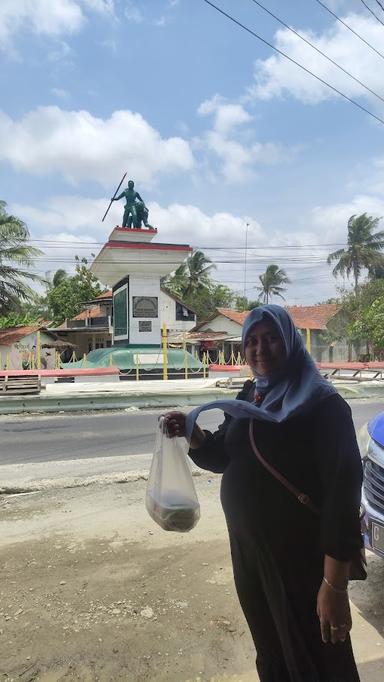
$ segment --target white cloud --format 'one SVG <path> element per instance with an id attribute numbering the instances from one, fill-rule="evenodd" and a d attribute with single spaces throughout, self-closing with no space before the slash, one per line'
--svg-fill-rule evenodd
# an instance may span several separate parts
<path id="1" fill-rule="evenodd" d="M 14 203 L 10 209 L 12 213 L 19 216 L 33 231 L 40 230 L 71 231 L 75 234 L 78 230 L 94 234 L 98 237 L 105 234 L 106 226 L 101 221 L 109 202 L 108 198 L 93 199 L 74 195 L 63 195 L 55 197 L 51 197 L 41 206 L 27 205 Z M 117 203 L 113 203 L 108 221 L 114 218 L 116 225 L 119 221 L 121 210 Z"/>
<path id="2" fill-rule="evenodd" d="M 252 222 L 255 236 L 262 238 L 262 231 L 259 224 L 248 216 L 238 216 L 225 212 L 208 215 L 196 206 L 189 204 L 185 205 L 174 203 L 165 208 L 154 202 L 149 202 L 148 206 L 150 210 L 150 222 L 159 229 L 160 239 L 187 242 L 193 240 L 193 246 L 217 245 L 217 236 L 220 235 L 220 244 L 235 243 L 240 231 L 244 232 L 246 222 Z"/>
<path id="3" fill-rule="evenodd" d="M 325 206 L 318 206 L 313 209 L 311 219 L 312 224 L 316 232 L 321 231 L 322 241 L 332 243 L 338 243 L 345 244 L 347 239 L 347 223 L 352 214 L 359 215 L 363 213 L 367 213 L 373 217 L 379 217 L 384 216 L 384 197 L 366 194 L 358 194 L 351 199 L 351 201 Z M 383 223 L 381 229 L 384 229 Z"/>
<path id="4" fill-rule="evenodd" d="M 56 36 L 77 31 L 81 28 L 85 18 L 79 4 L 73 0 L 56 0 L 52 3 L 48 0 L 35 0 L 31 2 L 27 0 L 3 0 L 0 4 L 0 45 L 4 47 L 15 33 L 23 29 L 27 29 L 39 34 L 46 34 Z"/>
<path id="5" fill-rule="evenodd" d="M 251 97 L 265 100 L 290 95 L 303 102 L 311 104 L 336 96 L 334 92 L 282 56 L 274 54 L 265 60 L 256 60 L 254 74 L 255 82 L 249 91 Z M 320 35 L 310 31 L 297 30 L 317 47 L 373 90 L 384 97 L 384 82 L 382 76 L 382 60 L 337 21 Z M 357 83 L 343 73 L 287 29 L 283 29 L 276 32 L 273 42 L 277 47 L 318 76 L 351 97 L 367 97 L 376 99 Z M 378 50 L 382 50 L 383 40 L 383 28 L 374 18 L 360 14 L 349 14 L 343 18 L 353 29 L 362 35 Z"/>
<path id="6" fill-rule="evenodd" d="M 44 243 L 39 242 L 37 246 L 44 252 L 44 256 L 35 262 L 35 268 L 39 270 L 39 274 L 45 276 L 52 276 L 56 270 L 63 269 L 69 274 L 74 274 L 76 265 L 75 256 L 82 258 L 86 258 L 89 264 L 93 261 L 93 255 L 98 253 L 100 246 L 87 234 L 74 235 L 66 232 L 44 234 Z"/>
<path id="7" fill-rule="evenodd" d="M 113 14 L 113 0 L 1 0 L 0 7 L 0 48 L 7 48 L 16 34 L 23 30 L 30 31 L 34 33 L 56 37 L 77 32 L 82 28 L 86 21 L 86 12 L 91 11 L 103 14 Z"/>
<path id="8" fill-rule="evenodd" d="M 126 0 L 126 4 L 124 14 L 128 21 L 137 24 L 144 22 L 144 17 L 141 11 L 137 6 L 132 0 Z"/>
<path id="9" fill-rule="evenodd" d="M 223 97 L 216 94 L 214 97 L 201 103 L 198 109 L 198 115 L 205 116 L 212 114 L 214 115 L 214 130 L 222 136 L 227 136 L 235 127 L 251 121 L 252 119 L 251 115 L 247 112 L 241 104 L 226 103 Z"/>
<path id="10" fill-rule="evenodd" d="M 52 88 L 51 91 L 52 94 L 60 99 L 65 100 L 69 98 L 69 93 L 67 90 L 60 88 Z"/>
<path id="11" fill-rule="evenodd" d="M 28 113 L 20 120 L 13 120 L 4 113 L 0 114 L 0 160 L 10 163 L 13 168 L 37 175 L 59 173 L 68 181 L 74 184 L 84 180 L 93 180 L 106 187 L 110 187 L 123 163 L 126 169 L 134 169 L 135 179 L 144 183 L 155 182 L 157 174 L 172 173 L 191 170 L 194 160 L 189 144 L 179 137 L 165 139 L 139 114 L 127 110 L 114 112 L 109 119 L 98 118 L 86 111 L 65 111 L 56 106 L 38 108 Z"/>
<path id="12" fill-rule="evenodd" d="M 345 231 L 345 218 L 352 205 L 346 205 L 331 227 L 330 216 L 335 216 L 335 206 L 316 209 L 308 222 L 309 230 L 289 233 L 264 228 L 254 216 L 241 216 L 223 212 L 210 215 L 193 205 L 172 204 L 164 207 L 155 202 L 148 202 L 150 221 L 159 231 L 155 241 L 170 243 L 187 243 L 196 248 L 201 248 L 212 260 L 217 262 L 217 268 L 211 273 L 214 279 L 241 293 L 244 285 L 244 259 L 245 229 L 248 222 L 247 293 L 250 298 L 256 298 L 258 278 L 269 263 L 276 263 L 285 269 L 292 282 L 287 290 L 287 303 L 314 303 L 335 295 L 335 285 L 339 283 L 332 276 L 326 258 L 331 249 L 322 245 L 328 240 L 333 244 L 336 239 L 333 233 L 330 238 L 325 228 L 328 219 L 330 234 L 336 222 Z M 35 242 L 45 253 L 45 257 L 37 263 L 40 273 L 62 267 L 73 272 L 75 255 L 84 256 L 91 260 L 91 253 L 97 253 L 116 224 L 120 224 L 123 211 L 122 203 L 113 205 L 104 223 L 100 221 L 108 204 L 108 198 L 94 199 L 74 195 L 53 197 L 40 206 L 13 204 L 9 206 L 9 211 L 27 222 L 33 239 L 45 240 Z M 225 249 L 211 250 L 207 247 L 216 247 L 218 234 Z M 299 248 L 285 248 L 288 244 Z M 303 245 L 316 245 L 304 249 Z M 311 286 L 315 280 L 316 287 Z"/>
<path id="13" fill-rule="evenodd" d="M 246 143 L 235 137 L 245 129 L 237 130 L 252 121 L 252 117 L 242 104 L 234 103 L 227 103 L 219 94 L 208 100 L 204 101 L 198 108 L 198 115 L 203 116 L 213 115 L 213 129 L 208 131 L 195 143 L 200 149 L 209 151 L 218 159 L 220 166 L 220 173 L 227 182 L 239 183 L 251 177 L 257 164 L 278 162 L 289 156 L 287 150 L 283 150 L 280 146 L 273 143 L 252 142 L 253 134 L 246 127 L 245 130 L 248 134 Z"/>
<path id="14" fill-rule="evenodd" d="M 59 195 L 48 199 L 40 206 L 15 203 L 8 206 L 9 212 L 18 216 L 27 223 L 31 232 L 35 237 L 48 231 L 55 234 L 61 231 L 76 233 L 80 232 L 94 235 L 96 241 L 104 241 L 115 225 L 121 224 L 124 205 L 123 201 L 113 203 L 103 224 L 101 220 L 109 203 L 109 197 L 91 198 L 75 195 Z M 267 239 L 256 220 L 248 216 L 235 216 L 229 213 L 217 213 L 210 216 L 194 205 L 185 205 L 174 203 L 165 208 L 156 202 L 148 201 L 148 197 L 142 193 L 150 212 L 150 222 L 159 229 L 159 240 L 181 242 L 190 241 L 193 235 L 194 244 L 216 244 L 216 237 L 219 233 L 222 241 L 235 243 L 240 229 L 244 231 L 246 222 L 252 223 L 252 234 L 267 244 Z"/>

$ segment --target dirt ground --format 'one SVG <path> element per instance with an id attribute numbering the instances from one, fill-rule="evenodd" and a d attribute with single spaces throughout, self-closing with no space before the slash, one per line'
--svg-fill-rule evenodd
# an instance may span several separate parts
<path id="1" fill-rule="evenodd" d="M 1 497 L 0 508 L 0 681 L 83 682 L 125 680 L 129 682 L 257 682 L 252 643 L 234 591 L 225 526 L 218 497 L 219 477 L 201 476 L 195 480 L 201 505 L 201 518 L 196 528 L 188 534 L 167 533 L 154 524 L 144 509 L 145 482 L 58 489 L 39 493 Z M 370 556 L 370 580 L 364 584 L 355 584 L 351 589 L 354 620 L 354 645 L 363 682 L 382 682 L 384 674 L 384 562 Z"/>

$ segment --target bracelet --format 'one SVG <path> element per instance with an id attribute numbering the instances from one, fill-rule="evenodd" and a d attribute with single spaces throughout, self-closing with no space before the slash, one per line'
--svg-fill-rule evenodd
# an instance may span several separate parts
<path id="1" fill-rule="evenodd" d="M 323 582 L 334 592 L 338 594 L 346 594 L 348 591 L 348 587 L 344 588 L 345 589 L 336 588 L 332 583 L 328 581 L 326 577 L 324 575 L 323 580 Z"/>

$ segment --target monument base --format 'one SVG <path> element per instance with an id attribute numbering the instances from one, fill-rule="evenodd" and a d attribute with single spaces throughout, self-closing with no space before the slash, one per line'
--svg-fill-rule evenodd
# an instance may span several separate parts
<path id="1" fill-rule="evenodd" d="M 154 345 L 141 346 L 135 345 L 119 345 L 106 348 L 102 348 L 92 351 L 84 358 L 76 362 L 62 363 L 63 369 L 93 369 L 112 366 L 119 367 L 121 380 L 152 379 L 164 379 L 164 361 L 162 348 Z M 167 348 L 167 369 L 168 379 L 202 378 L 204 374 L 203 366 L 200 360 L 187 351 L 181 349 Z"/>

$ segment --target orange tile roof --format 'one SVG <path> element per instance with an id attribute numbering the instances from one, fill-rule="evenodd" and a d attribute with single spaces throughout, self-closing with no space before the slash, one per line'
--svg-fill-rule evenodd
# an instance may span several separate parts
<path id="1" fill-rule="evenodd" d="M 93 300 L 97 301 L 96 300 L 107 298 L 112 298 L 112 290 L 108 290 L 93 299 Z"/>
<path id="2" fill-rule="evenodd" d="M 338 304 L 320 304 L 312 306 L 287 306 L 286 308 L 291 316 L 296 327 L 300 329 L 307 329 L 318 330 L 325 329 L 328 322 L 333 318 L 340 308 Z M 231 309 L 221 308 L 217 308 L 214 316 L 196 326 L 194 330 L 198 330 L 200 327 L 219 315 L 221 315 L 242 326 L 249 311 L 239 312 Z"/>
<path id="3" fill-rule="evenodd" d="M 18 326 L 0 329 L 0 346 L 10 346 L 15 343 L 19 342 L 22 339 L 29 335 L 38 331 L 41 327 L 40 325 L 30 326 L 26 326 L 20 325 Z"/>
<path id="4" fill-rule="evenodd" d="M 96 305 L 91 308 L 87 309 L 86 309 L 81 312 L 77 315 L 71 318 L 71 319 L 76 320 L 80 320 L 104 316 L 100 305 Z"/>
<path id="5" fill-rule="evenodd" d="M 287 310 L 291 316 L 296 327 L 300 329 L 306 329 L 319 330 L 326 329 L 327 324 L 336 314 L 340 308 L 340 306 L 336 304 L 318 304 L 320 305 L 308 306 L 287 306 Z"/>
<path id="6" fill-rule="evenodd" d="M 336 304 L 321 304 L 312 306 L 287 306 L 286 308 L 293 320 L 296 327 L 302 329 L 326 329 L 326 325 L 330 320 L 339 310 L 340 306 Z M 230 309 L 218 308 L 217 312 L 242 326 L 249 311 L 239 312 Z"/>
<path id="7" fill-rule="evenodd" d="M 244 323 L 244 321 L 247 316 L 249 312 L 250 311 L 247 311 L 241 312 L 230 309 L 222 308 L 217 308 L 217 312 L 223 316 L 228 318 L 229 319 L 242 326 Z"/>

